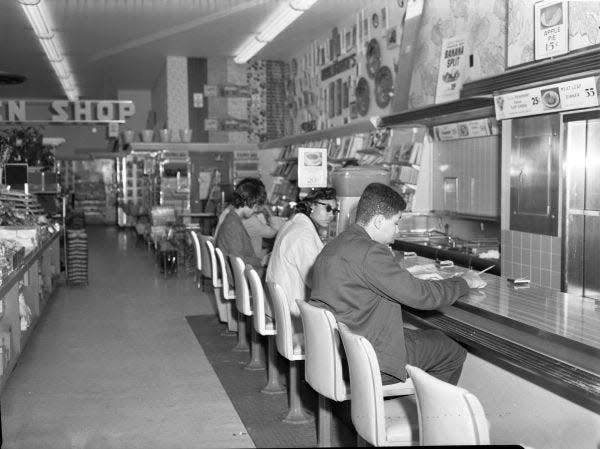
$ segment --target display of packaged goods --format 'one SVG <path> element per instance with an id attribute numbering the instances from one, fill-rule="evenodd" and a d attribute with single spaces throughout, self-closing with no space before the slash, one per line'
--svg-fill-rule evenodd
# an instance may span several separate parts
<path id="1" fill-rule="evenodd" d="M 27 254 L 36 248 L 40 240 L 39 227 L 37 226 L 0 226 L 0 241 L 11 241 L 24 248 Z"/>

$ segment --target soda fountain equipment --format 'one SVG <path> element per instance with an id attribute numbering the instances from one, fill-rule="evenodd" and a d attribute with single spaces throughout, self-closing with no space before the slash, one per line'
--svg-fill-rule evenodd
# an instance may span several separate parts
<path id="1" fill-rule="evenodd" d="M 371 183 L 376 182 L 388 185 L 390 184 L 390 170 L 380 166 L 351 166 L 353 167 L 337 168 L 332 173 L 332 183 L 336 191 L 339 210 L 337 221 L 336 236 L 356 221 L 356 208 L 360 197 L 367 185 Z"/>

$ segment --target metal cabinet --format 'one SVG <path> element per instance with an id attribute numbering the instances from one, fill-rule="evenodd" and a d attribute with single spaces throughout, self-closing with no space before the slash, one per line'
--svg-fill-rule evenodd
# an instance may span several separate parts
<path id="1" fill-rule="evenodd" d="M 558 153 L 560 146 L 560 120 L 557 114 L 513 119 L 512 127 L 510 171 L 511 175 L 510 202 L 510 229 L 531 233 L 557 236 L 558 230 L 558 187 L 559 183 L 558 162 Z"/>

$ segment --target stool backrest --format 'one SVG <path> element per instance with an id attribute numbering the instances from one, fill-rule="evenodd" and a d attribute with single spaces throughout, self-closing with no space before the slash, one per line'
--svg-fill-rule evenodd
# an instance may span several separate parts
<path id="1" fill-rule="evenodd" d="M 250 293 L 247 281 L 244 273 L 246 265 L 240 257 L 230 255 L 229 258 L 234 276 L 235 286 L 235 294 L 236 306 L 239 312 L 246 316 L 250 316 L 253 314 L 250 299 Z"/>
<path id="2" fill-rule="evenodd" d="M 282 356 L 291 361 L 300 360 L 304 360 L 304 351 L 299 349 L 295 349 L 295 342 L 298 346 L 299 342 L 295 341 L 294 331 L 292 325 L 291 315 L 289 305 L 283 288 L 275 282 L 267 282 L 268 289 L 271 297 L 274 315 L 277 330 L 276 337 L 276 344 L 279 352 Z"/>
<path id="3" fill-rule="evenodd" d="M 222 287 L 222 279 L 219 275 L 218 263 L 215 249 L 214 244 L 212 239 L 209 239 L 205 242 L 208 249 L 209 254 L 211 262 L 212 282 L 214 288 L 218 288 Z"/>
<path id="4" fill-rule="evenodd" d="M 360 436 L 374 446 L 380 446 L 385 444 L 386 436 L 385 421 L 385 412 L 383 402 L 382 379 L 376 354 L 370 342 L 365 338 L 350 331 L 347 326 L 342 323 L 337 323 L 349 365 L 351 392 L 351 418 L 356 430 Z"/>
<path id="5" fill-rule="evenodd" d="M 201 259 L 202 263 L 201 268 L 202 275 L 207 278 L 212 278 L 213 274 L 212 259 L 208 246 L 206 243 L 208 241 L 212 241 L 212 237 L 205 235 L 200 234 L 198 237 L 200 241 L 200 251 Z M 212 252 L 214 257 L 214 246 Z M 216 260 L 215 263 L 216 266 Z"/>
<path id="6" fill-rule="evenodd" d="M 478 399 L 466 390 L 435 378 L 419 368 L 407 364 L 406 369 L 414 384 L 417 401 L 421 445 L 490 445 L 489 428 L 485 413 Z"/>
<path id="7" fill-rule="evenodd" d="M 235 299 L 235 290 L 230 288 L 228 271 L 226 266 L 226 262 L 223 254 L 220 248 L 215 248 L 215 253 L 218 263 L 220 270 L 222 285 L 222 294 L 223 298 L 227 300 L 231 300 Z"/>
<path id="8" fill-rule="evenodd" d="M 253 315 L 253 319 L 255 330 L 261 335 L 275 335 L 275 329 L 267 329 L 267 319 L 266 314 L 267 310 L 266 303 L 266 297 L 262 282 L 255 269 L 251 265 L 247 265 L 245 271 L 246 277 L 250 287 Z"/>
<path id="9" fill-rule="evenodd" d="M 336 320 L 332 313 L 326 309 L 314 306 L 301 299 L 296 299 L 300 311 L 304 332 L 306 358 L 305 365 L 305 378 L 311 387 L 321 395 L 339 402 L 350 399 L 350 392 L 343 375 L 342 349 Z"/>
<path id="10" fill-rule="evenodd" d="M 197 235 L 195 231 L 193 230 L 189 230 L 193 243 L 195 251 L 196 261 L 196 267 L 198 271 L 201 271 L 202 267 L 201 249 L 199 240 Z"/>

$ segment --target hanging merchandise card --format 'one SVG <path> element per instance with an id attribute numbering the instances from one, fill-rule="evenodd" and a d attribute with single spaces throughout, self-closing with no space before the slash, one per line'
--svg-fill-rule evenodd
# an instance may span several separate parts
<path id="1" fill-rule="evenodd" d="M 567 2 L 554 0 L 546 0 L 534 4 L 535 54 L 536 60 L 567 53 L 568 51 L 568 13 Z"/>
<path id="2" fill-rule="evenodd" d="M 495 96 L 495 106 L 496 118 L 500 120 L 533 115 L 577 109 L 595 107 L 599 105 L 597 82 L 596 76 L 579 79 Z"/>
<path id="3" fill-rule="evenodd" d="M 327 187 L 327 148 L 312 148 L 300 147 L 298 150 L 298 187 L 303 188 L 312 188 Z"/>
<path id="4" fill-rule="evenodd" d="M 466 76 L 468 54 L 466 50 L 466 38 L 463 34 L 450 38 L 443 39 L 442 44 L 440 62 L 436 92 L 435 103 L 443 103 L 459 99 L 461 87 Z"/>

